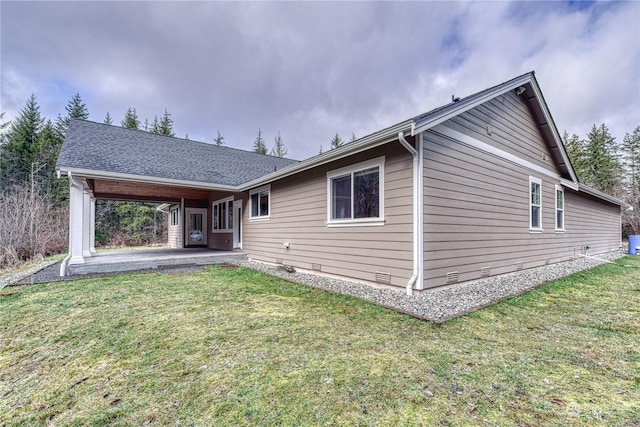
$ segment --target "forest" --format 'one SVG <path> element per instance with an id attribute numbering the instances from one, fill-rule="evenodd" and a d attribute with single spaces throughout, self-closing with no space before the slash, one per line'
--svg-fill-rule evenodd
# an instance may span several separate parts
<path id="1" fill-rule="evenodd" d="M 68 181 L 56 178 L 55 165 L 71 119 L 89 119 L 89 112 L 80 95 L 76 94 L 68 101 L 63 113 L 54 118 L 43 117 L 35 95 L 31 94 L 15 119 L 5 122 L 4 113 L 0 113 L 0 270 L 13 267 L 27 261 L 66 251 L 68 243 Z M 575 133 L 563 132 L 562 140 L 580 182 L 625 201 L 635 208 L 623 212 L 622 227 L 623 235 L 640 234 L 640 125 L 626 133 L 622 141 L 617 141 L 611 134 L 607 126 L 603 123 L 591 127 L 583 137 Z M 157 210 L 157 204 L 99 200 L 96 204 L 96 246 L 150 245 L 166 243 L 167 225 L 166 214 Z M 175 137 L 171 115 L 167 110 L 152 119 L 140 121 L 135 108 L 128 107 L 120 122 L 120 126 Z M 270 154 L 282 157 L 286 156 L 287 151 L 279 131 Z M 259 129 L 252 150 L 264 154 L 269 152 Z M 337 133 L 330 142 L 331 149 L 339 147 L 343 142 Z M 218 132 L 212 143 L 224 145 L 224 137 Z M 108 112 L 102 121 L 113 126 L 113 118 Z M 355 139 L 353 133 L 349 142 Z"/>

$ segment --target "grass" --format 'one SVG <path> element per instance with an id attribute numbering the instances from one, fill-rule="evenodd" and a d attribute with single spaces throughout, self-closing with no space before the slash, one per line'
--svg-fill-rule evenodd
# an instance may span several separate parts
<path id="1" fill-rule="evenodd" d="M 7 288 L 0 292 L 0 425 L 406 425 L 519 425 L 640 425 L 640 259 L 629 257 L 620 262 L 636 268 L 608 265 L 542 286 L 526 294 L 437 326 L 352 298 L 303 287 L 244 268 L 230 270 L 211 268 L 204 272 L 178 275 L 132 274 L 68 282 Z"/>

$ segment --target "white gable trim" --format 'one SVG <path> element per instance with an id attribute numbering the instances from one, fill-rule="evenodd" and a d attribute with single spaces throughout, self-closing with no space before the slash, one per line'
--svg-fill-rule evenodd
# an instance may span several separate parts
<path id="1" fill-rule="evenodd" d="M 564 181 L 559 174 L 554 171 L 550 170 L 498 148 L 478 140 L 467 135 L 442 125 L 436 125 L 431 131 L 459 142 L 493 156 L 500 158 L 509 162 L 560 181 Z M 574 187 L 577 191 L 577 186 Z"/>
<path id="2" fill-rule="evenodd" d="M 439 114 L 435 114 L 427 120 L 422 121 L 418 120 L 412 124 L 412 137 L 425 130 L 432 128 L 445 121 L 457 116 L 502 94 L 532 81 L 531 77 L 527 74 L 505 86 L 499 86 L 475 100 L 471 102 L 460 102 L 460 107 L 451 109 L 450 111 Z"/>

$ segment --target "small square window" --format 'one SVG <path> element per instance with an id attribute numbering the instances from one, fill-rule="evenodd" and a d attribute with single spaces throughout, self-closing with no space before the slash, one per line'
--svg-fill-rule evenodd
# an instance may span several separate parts
<path id="1" fill-rule="evenodd" d="M 250 219 L 270 219 L 270 185 L 267 186 L 261 187 L 250 192 Z"/>

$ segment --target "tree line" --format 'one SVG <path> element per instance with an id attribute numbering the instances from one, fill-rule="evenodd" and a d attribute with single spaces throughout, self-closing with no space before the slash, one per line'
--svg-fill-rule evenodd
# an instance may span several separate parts
<path id="1" fill-rule="evenodd" d="M 618 142 L 611 134 L 605 123 L 598 126 L 594 124 L 584 139 L 575 134 L 570 135 L 565 131 L 562 137 L 565 148 L 580 182 L 596 189 L 625 201 L 632 206 L 634 210 L 624 210 L 622 218 L 624 235 L 640 234 L 640 125 L 630 132 L 625 134 L 622 142 Z"/>

